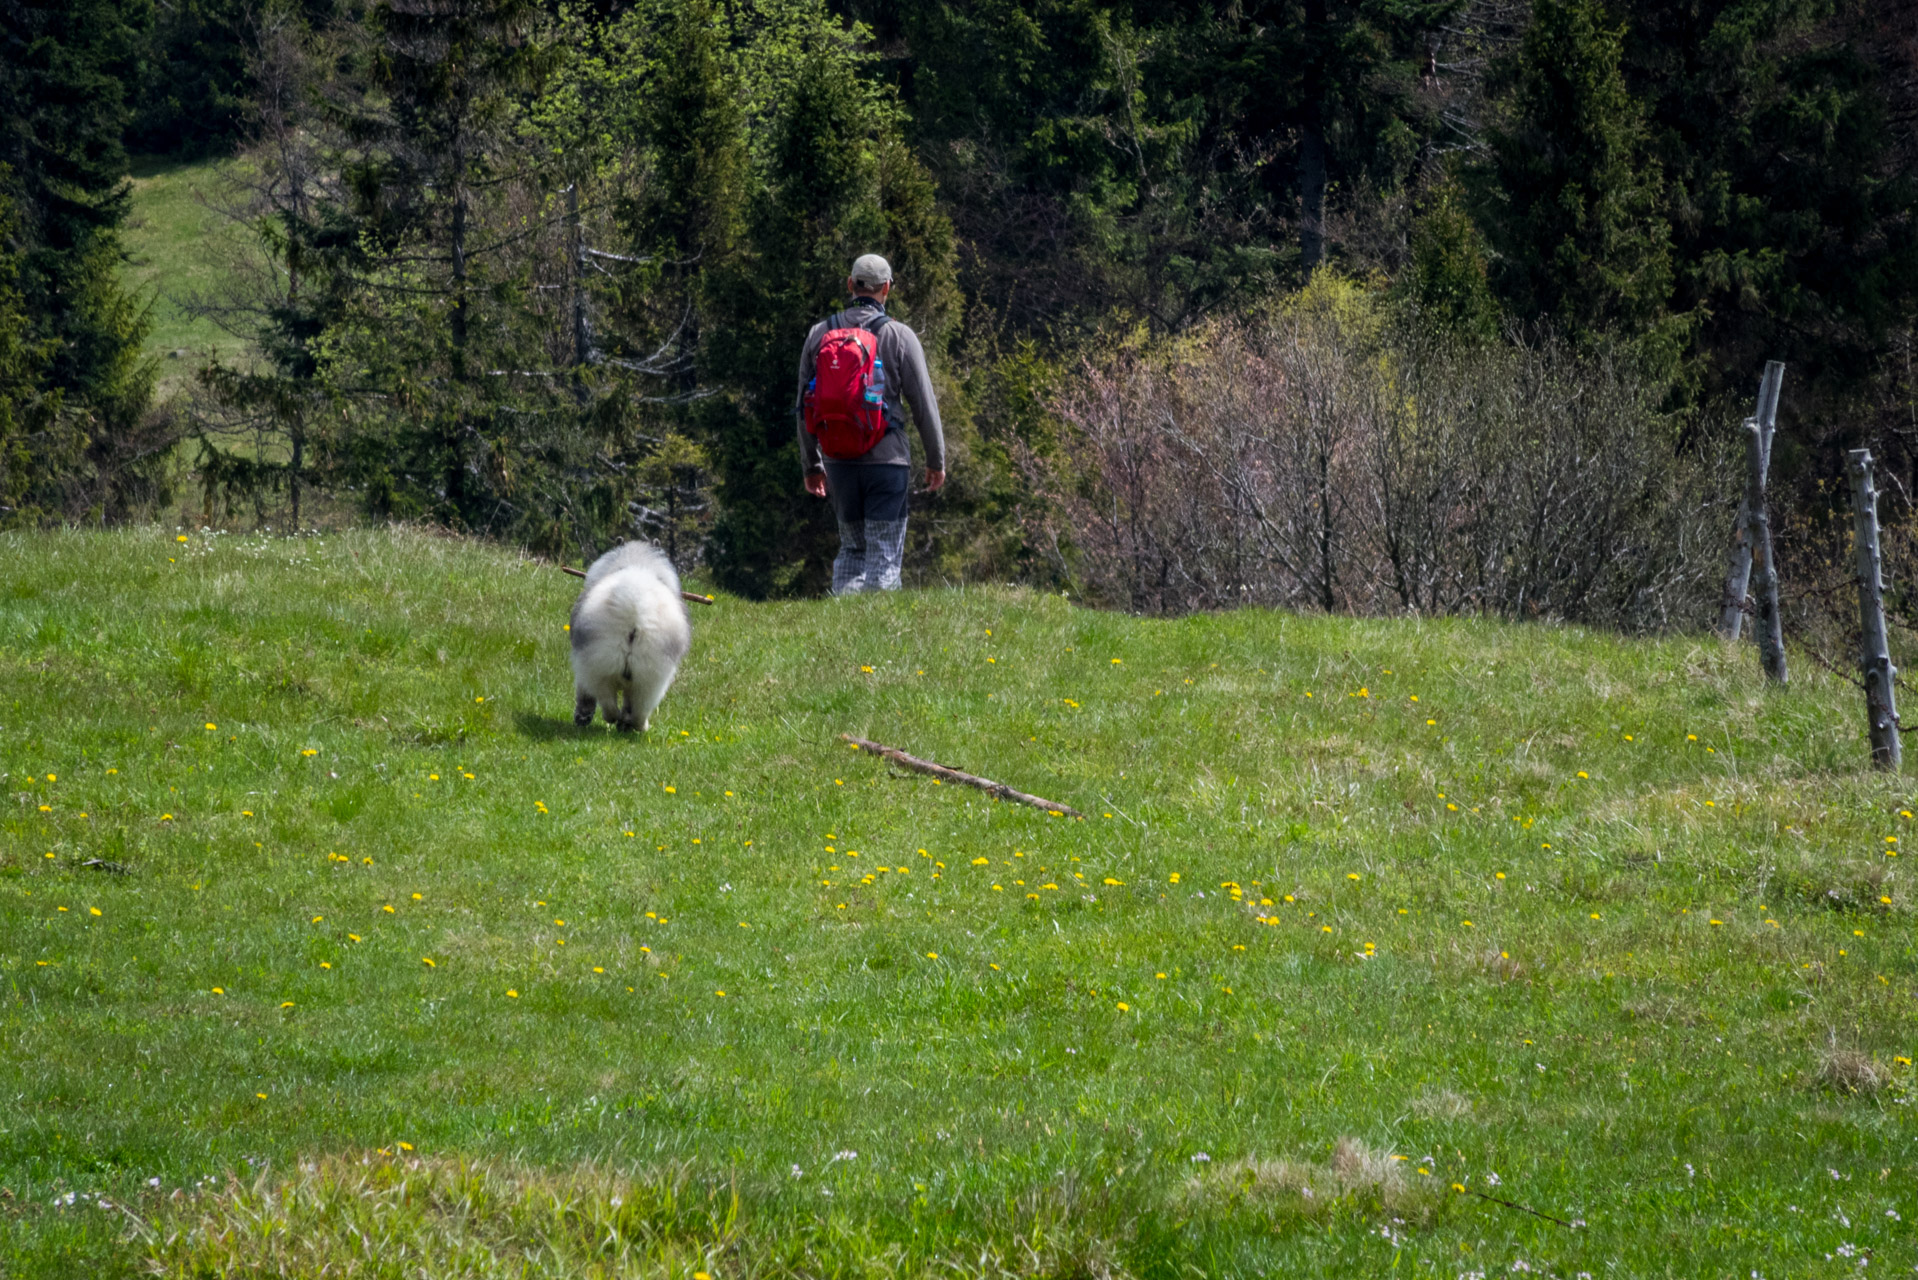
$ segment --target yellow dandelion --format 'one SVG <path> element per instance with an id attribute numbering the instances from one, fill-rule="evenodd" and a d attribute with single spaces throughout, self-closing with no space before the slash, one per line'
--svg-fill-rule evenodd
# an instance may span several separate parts
<path id="1" fill-rule="evenodd" d="M 518 998 L 520 993 L 515 989 L 508 989 L 506 992 L 507 997 L 512 998 Z"/>
<path id="2" fill-rule="evenodd" d="M 204 727 L 208 731 L 217 731 L 217 725 L 212 722 L 207 722 Z"/>
<path id="3" fill-rule="evenodd" d="M 1130 1012 L 1130 1005 L 1125 1002 L 1118 1002 L 1116 1008 L 1122 1012 Z"/>
<path id="4" fill-rule="evenodd" d="M 211 993 L 221 995 L 225 995 L 224 988 L 216 986 L 211 988 Z"/>
<path id="5" fill-rule="evenodd" d="M 421 959 L 423 964 L 430 968 L 436 967 L 435 961 L 429 957 L 422 957 Z"/>
<path id="6" fill-rule="evenodd" d="M 278 1006 L 282 1009 L 293 1008 L 296 1002 L 291 1001 L 284 1001 Z"/>

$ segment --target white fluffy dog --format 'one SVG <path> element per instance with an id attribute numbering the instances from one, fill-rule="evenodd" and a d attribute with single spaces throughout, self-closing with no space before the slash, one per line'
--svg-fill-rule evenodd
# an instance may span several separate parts
<path id="1" fill-rule="evenodd" d="M 597 707 L 620 731 L 647 730 L 651 716 L 675 677 L 677 667 L 690 647 L 691 629 L 677 574 L 667 556 L 651 544 L 636 541 L 623 544 L 599 557 L 587 571 L 585 585 L 571 612 L 571 660 L 576 686 L 575 725 L 589 726 Z"/>

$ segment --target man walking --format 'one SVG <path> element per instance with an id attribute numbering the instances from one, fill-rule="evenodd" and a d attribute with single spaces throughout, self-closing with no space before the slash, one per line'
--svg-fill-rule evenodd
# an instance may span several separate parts
<path id="1" fill-rule="evenodd" d="M 813 326 L 802 349 L 798 374 L 798 435 L 806 491 L 818 498 L 830 495 L 839 525 L 841 546 L 833 565 L 833 594 L 899 589 L 906 531 L 911 456 L 901 401 L 909 407 L 924 448 L 928 490 L 937 491 L 945 481 L 944 441 L 939 413 L 920 340 L 911 329 L 884 314 L 893 279 L 886 259 L 869 253 L 854 261 L 846 286 L 853 305 Z"/>

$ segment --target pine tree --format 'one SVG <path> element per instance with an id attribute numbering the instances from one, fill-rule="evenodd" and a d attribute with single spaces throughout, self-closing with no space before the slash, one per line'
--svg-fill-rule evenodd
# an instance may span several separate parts
<path id="1" fill-rule="evenodd" d="M 1600 0 L 1536 0 L 1532 25 L 1496 88 L 1507 116 L 1489 132 L 1490 164 L 1481 174 L 1480 209 L 1497 257 L 1494 282 L 1511 313 L 1524 320 L 1543 316 L 1574 335 L 1608 330 L 1623 334 L 1670 368 L 1680 353 L 1685 321 L 1670 314 L 1674 276 L 1669 226 L 1662 215 L 1663 172 L 1648 148 L 1643 105 L 1629 92 L 1622 70 L 1623 30 L 1610 24 Z"/>
<path id="2" fill-rule="evenodd" d="M 0 527 L 33 524 L 52 514 L 35 506 L 35 497 L 45 497 L 46 478 L 75 471 L 80 460 L 77 433 L 59 428 L 60 393 L 47 391 L 43 384 L 47 350 L 29 338 L 29 325 L 18 289 L 19 255 L 10 247 L 15 229 L 9 200 L 0 194 Z"/>
<path id="3" fill-rule="evenodd" d="M 0 191 L 10 198 L 16 222 L 17 279 L 29 347 L 46 352 L 38 378 L 43 396 L 58 396 L 65 421 L 87 440 L 81 458 L 64 451 L 41 457 L 33 478 L 34 506 L 67 515 L 114 518 L 163 493 L 167 445 L 163 430 L 147 417 L 153 371 L 139 354 L 147 320 L 120 283 L 120 230 L 128 212 L 127 156 L 121 141 L 127 114 L 121 85 L 134 74 L 133 59 L 148 11 L 142 0 L 0 0 Z"/>
<path id="4" fill-rule="evenodd" d="M 1484 341 L 1497 336 L 1500 322 L 1499 307 L 1490 287 L 1488 259 L 1484 240 L 1470 214 L 1460 185 L 1449 178 L 1436 188 L 1413 223 L 1408 264 L 1396 284 L 1400 294 L 1411 301 L 1422 324 Z"/>
<path id="5" fill-rule="evenodd" d="M 385 0 L 371 10 L 361 72 L 367 95 L 337 113 L 347 143 L 339 159 L 347 200 L 325 214 L 352 232 L 336 238 L 336 269 L 356 273 L 362 289 L 350 324 L 328 333 L 345 379 L 377 393 L 357 396 L 358 425 L 340 438 L 344 463 L 377 513 L 427 516 L 464 529 L 504 531 L 525 514 L 510 491 L 529 429 L 525 412 L 544 414 L 551 371 L 543 355 L 528 369 L 528 357 L 542 349 L 538 319 L 529 305 L 501 204 L 516 164 L 527 157 L 513 126 L 524 95 L 550 60 L 550 47 L 538 37 L 539 7 L 527 0 Z"/>
<path id="6" fill-rule="evenodd" d="M 310 108 L 324 78 L 322 70 L 335 50 L 326 35 L 313 32 L 292 5 L 280 5 L 262 12 L 249 31 L 244 73 L 253 90 L 245 125 L 252 147 L 246 172 L 251 199 L 238 211 L 251 231 L 258 269 L 231 273 L 220 295 L 199 300 L 198 309 L 228 331 L 250 338 L 254 357 L 234 365 L 216 361 L 198 372 L 203 393 L 188 406 L 198 442 L 197 473 L 210 505 L 251 503 L 264 518 L 266 493 L 284 492 L 288 507 L 284 524 L 299 529 L 305 492 L 328 475 L 327 438 L 320 425 L 339 416 L 328 409 L 324 356 L 329 331 L 343 323 L 363 261 L 353 223 L 324 195 L 329 186 Z"/>

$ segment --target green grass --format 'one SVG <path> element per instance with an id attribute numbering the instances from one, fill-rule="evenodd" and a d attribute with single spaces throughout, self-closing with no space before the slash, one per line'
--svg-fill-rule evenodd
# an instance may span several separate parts
<path id="1" fill-rule="evenodd" d="M 231 162 L 218 160 L 189 163 L 144 158 L 134 164 L 132 211 L 123 237 L 129 259 L 124 280 L 135 296 L 150 307 L 151 328 L 142 350 L 158 362 L 162 396 L 184 384 L 210 356 L 230 360 L 245 352 L 247 345 L 208 319 L 191 316 L 187 304 L 196 296 L 216 294 L 236 259 L 250 244 L 247 231 L 214 206 L 238 202 L 225 176 Z"/>
<path id="2" fill-rule="evenodd" d="M 574 583 L 504 552 L 387 532 L 286 541 L 149 532 L 0 537 L 0 762 L 9 799 L 0 845 L 0 1272 L 15 1276 L 282 1275 L 1330 1275 L 1806 1275 L 1907 1274 L 1918 1261 L 1918 971 L 1908 859 L 1910 783 L 1866 772 L 1856 692 L 1815 675 L 1769 691 L 1750 652 L 1691 637 L 1645 642 L 1545 626 L 1236 615 L 1147 622 L 997 588 L 700 610 L 693 651 L 649 736 L 574 731 L 562 625 Z M 1081 822 L 896 773 L 835 739 L 853 730 L 1085 809 Z"/>

